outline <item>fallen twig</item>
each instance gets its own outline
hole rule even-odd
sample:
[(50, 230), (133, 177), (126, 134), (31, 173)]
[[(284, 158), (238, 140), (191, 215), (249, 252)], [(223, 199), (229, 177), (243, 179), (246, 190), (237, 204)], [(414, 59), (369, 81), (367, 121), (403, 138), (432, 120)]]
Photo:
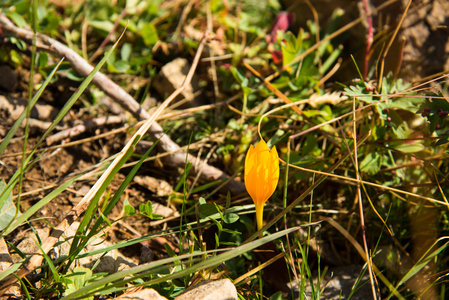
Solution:
[(59, 132), (51, 136), (46, 139), (47, 145), (51, 145), (58, 141), (60, 141), (66, 138), (77, 136), (90, 129), (105, 125), (112, 124), (123, 123), (125, 120), (125, 118), (118, 116), (109, 116), (103, 117), (88, 120), (83, 123)]
[[(198, 159), (183, 151), (181, 151), (179, 145), (172, 141), (170, 137), (165, 134), (161, 126), (155, 121), (147, 133), (154, 139), (159, 139), (158, 147), (161, 152), (170, 152), (174, 153), (164, 159), (163, 163), (173, 167), (184, 168), (186, 161), (191, 162), (193, 166), (199, 166), (202, 170), (200, 178), (205, 181), (227, 180), (230, 177), (222, 171), (201, 161), (198, 164)], [(110, 97), (133, 115), (137, 120), (146, 120), (152, 116), (141, 107), (137, 101), (124, 90), (101, 72), (97, 72), (92, 81)], [(63, 44), (43, 34), (38, 34), (36, 46), (40, 50), (51, 52), (61, 57), (65, 57), (71, 64), (73, 69), (79, 74), (86, 77), (93, 69), (91, 65), (77, 53)], [(4, 36), (9, 35), (22, 40), (28, 43), (32, 43), (33, 33), (31, 30), (20, 28), (14, 25), (6, 16), (0, 15), (0, 28)], [(230, 179), (226, 186), (232, 194), (237, 194), (242, 193), (246, 190), (241, 182)], [(185, 83), (177, 92), (181, 92), (186, 87)], [(194, 173), (198, 174), (199, 168), (192, 168)]]

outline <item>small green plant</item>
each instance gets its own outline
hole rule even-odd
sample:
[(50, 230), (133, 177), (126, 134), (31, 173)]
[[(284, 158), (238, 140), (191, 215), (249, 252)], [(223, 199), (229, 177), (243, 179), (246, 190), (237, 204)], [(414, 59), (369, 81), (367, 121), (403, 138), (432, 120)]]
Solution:
[(147, 201), (147, 203), (143, 203), (139, 205), (139, 211), (137, 214), (134, 207), (130, 205), (127, 199), (125, 199), (124, 203), (124, 207), (125, 213), (129, 216), (139, 215), (147, 217), (152, 220), (154, 219), (155, 220), (162, 219), (163, 216), (158, 214), (153, 214), (153, 210), (152, 203), (151, 201)]

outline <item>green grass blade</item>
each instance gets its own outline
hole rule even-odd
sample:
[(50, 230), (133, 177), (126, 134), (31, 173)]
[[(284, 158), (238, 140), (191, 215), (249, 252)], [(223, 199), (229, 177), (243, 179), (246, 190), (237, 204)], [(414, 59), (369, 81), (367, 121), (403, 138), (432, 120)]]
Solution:
[(10, 233), (16, 228), (24, 223), (30, 217), (45, 205), (48, 203), (62, 192), (80, 177), (82, 175), (79, 175), (67, 181), (53, 191), (38, 202), (18, 217), (15, 221), (2, 235), (6, 235)]
[[(145, 283), (145, 285), (158, 284), (156, 283), (164, 282), (188, 275), (198, 271), (210, 268), (220, 264), (244, 253), (252, 250), (268, 242), (273, 241), (297, 230), (301, 227), (295, 227), (284, 230), (251, 242), (232, 249), (221, 254), (207, 259), (197, 264), (172, 274), (155, 279)], [(199, 252), (155, 261), (145, 265), (134, 267), (124, 271), (112, 274), (89, 285), (61, 299), (66, 300), (79, 299), (101, 291), (103, 286), (121, 279), (127, 276), (145, 272), (159, 266), (165, 265), (174, 261), (185, 259), (196, 256), (202, 256), (208, 252)], [(101, 288), (100, 291), (96, 289)]]
[(7, 269), (2, 272), (0, 272), (0, 281), (3, 281), (3, 279), (12, 274), (21, 267), (23, 266), (24, 262), (22, 261), (15, 263), (7, 268)]
[[(36, 158), (32, 163), (25, 168), (19, 168), (14, 174), (11, 178), (6, 186), (0, 194), (0, 207), (3, 207), (5, 204), (9, 195), (13, 193), (12, 192), (19, 179), (21, 174), (24, 173), (32, 166), (37, 162), (38, 158)], [(27, 165), (30, 159), (32, 159), (30, 155), (22, 164), (23, 166)], [(0, 231), (0, 238), (4, 235), (4, 231)], [(6, 230), (7, 228), (3, 229)]]
[[(439, 254), (444, 250), (446, 249), (449, 243), (449, 242), (447, 242), (433, 252), (429, 253), (434, 246), (440, 241), (444, 239), (449, 239), (446, 237), (438, 239), (421, 258), (406, 274), (399, 282), (396, 286), (396, 290), (404, 283), (407, 281), (421, 270), (432, 260)], [(387, 299), (389, 299), (394, 295), (391, 292)]]
[(112, 170), (108, 174), (95, 194), (92, 198), (77, 229), (76, 233), (73, 239), (69, 254), (69, 262), (66, 267), (66, 270), (73, 261), (78, 253), (80, 252), (89, 239), (85, 235), (89, 227), (91, 220), (93, 219), (95, 210), (97, 206), (98, 202), (110, 183), (121, 168), (122, 166), (134, 152), (134, 147), (129, 147), (127, 151), (121, 158), (118, 162), (116, 162)]
[(55, 282), (59, 282), (61, 281), (59, 273), (56, 268), (56, 267), (51, 259), (43, 250), (38, 242), (36, 242), (36, 244), (39, 248), (41, 252), (44, 257), (44, 259), (47, 263), (47, 265), (49, 268), (52, 274), (55, 281)]
[[(157, 144), (157, 140), (148, 151), (142, 156), (138, 162), (129, 173), (116, 192), (102, 213), (107, 216), (116, 204), (125, 190), (132, 180), (134, 176), (137, 172), (146, 159)], [(98, 228), (100, 227), (103, 221), (100, 217), (91, 229), (87, 238), (90, 238), (97, 233)]]
[(37, 101), (40, 97), (47, 86), (50, 82), (56, 72), (63, 61), (63, 59), (62, 58), (59, 62), (53, 69), (44, 82), (41, 86), (28, 104), (26, 109), (23, 111), (14, 124), (8, 132), (7, 134), (0, 145), (0, 155), (2, 154), (8, 145), (10, 141), (15, 134), (25, 118), (27, 110), (31, 110), (31, 108), (35, 105)]
[(74, 94), (73, 93), (64, 106), (55, 118), (55, 119), (47, 130), (43, 135), (37, 144), (39, 145), (56, 126), (68, 112), (73, 105), (85, 90), (91, 82), (95, 75), (107, 61), (117, 46), (122, 37), (124, 32), (122, 34), (110, 49), (106, 52), (104, 56), (80, 85)]

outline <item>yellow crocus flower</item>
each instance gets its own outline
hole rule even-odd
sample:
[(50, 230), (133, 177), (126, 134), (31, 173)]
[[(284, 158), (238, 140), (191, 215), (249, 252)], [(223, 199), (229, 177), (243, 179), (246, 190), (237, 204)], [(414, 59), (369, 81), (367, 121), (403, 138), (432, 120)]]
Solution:
[(265, 141), (261, 139), (257, 146), (250, 145), (245, 161), (245, 171), (244, 173), (245, 185), (248, 192), (255, 204), (256, 214), (256, 219), (258, 230), (260, 230), (263, 226), (263, 208), (265, 203), (274, 192), (277, 186), (279, 178), (279, 156), (274, 145), (270, 151)]

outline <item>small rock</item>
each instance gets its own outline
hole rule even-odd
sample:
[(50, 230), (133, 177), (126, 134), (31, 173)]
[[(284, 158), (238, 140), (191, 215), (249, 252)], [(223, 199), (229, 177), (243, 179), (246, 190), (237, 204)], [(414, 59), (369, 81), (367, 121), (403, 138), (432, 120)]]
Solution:
[(7, 270), (13, 263), (13, 261), (9, 253), (7, 245), (3, 238), (4, 237), (0, 238), (0, 255), (1, 259), (0, 260), (0, 273), (1, 273)]
[[(12, 120), (16, 120), (22, 113), (25, 109), (27, 105), (28, 101), (25, 99), (8, 96), (4, 96), (0, 95), (0, 110), (1, 116), (5, 118), (9, 118)], [(53, 106), (45, 104), (35, 104), (35, 106), (31, 109), (30, 116), (32, 118), (45, 121), (52, 121), (58, 112)]]
[(175, 298), (175, 300), (237, 300), (238, 298), (237, 291), (231, 280), (227, 279), (222, 279), (218, 280), (207, 280), (189, 288), (185, 290), (182, 294)]
[[(160, 95), (166, 98), (181, 86), (189, 72), (190, 66), (189, 62), (183, 58), (178, 58), (163, 66), (153, 85)], [(190, 83), (175, 100), (176, 101), (183, 100), (184, 104), (180, 105), (181, 108), (195, 107), (201, 105), (201, 101), (199, 95), (200, 93), (199, 82), (198, 78), (194, 75)], [(183, 97), (185, 99), (184, 103)]]
[(149, 176), (135, 176), (134, 179), (135, 182), (151, 191), (152, 192), (159, 196), (167, 196), (174, 192), (172, 187), (167, 181), (159, 179)]
[(166, 300), (168, 299), (162, 296), (159, 293), (153, 289), (145, 289), (134, 292), (125, 294), (120, 296), (116, 298), (113, 299), (115, 300)]
[[(50, 228), (41, 228), (36, 230), (36, 234), (31, 231), (27, 232), (23, 240), (21, 240), (17, 247), (23, 254), (27, 256), (31, 256), (37, 254), (41, 254), (41, 250), (39, 248), (36, 243), (37, 241), (37, 235), (41, 241), (45, 241), (48, 237), (50, 233)], [(16, 263), (22, 260), (22, 257), (17, 253), (13, 252), (11, 255), (12, 260)]]

